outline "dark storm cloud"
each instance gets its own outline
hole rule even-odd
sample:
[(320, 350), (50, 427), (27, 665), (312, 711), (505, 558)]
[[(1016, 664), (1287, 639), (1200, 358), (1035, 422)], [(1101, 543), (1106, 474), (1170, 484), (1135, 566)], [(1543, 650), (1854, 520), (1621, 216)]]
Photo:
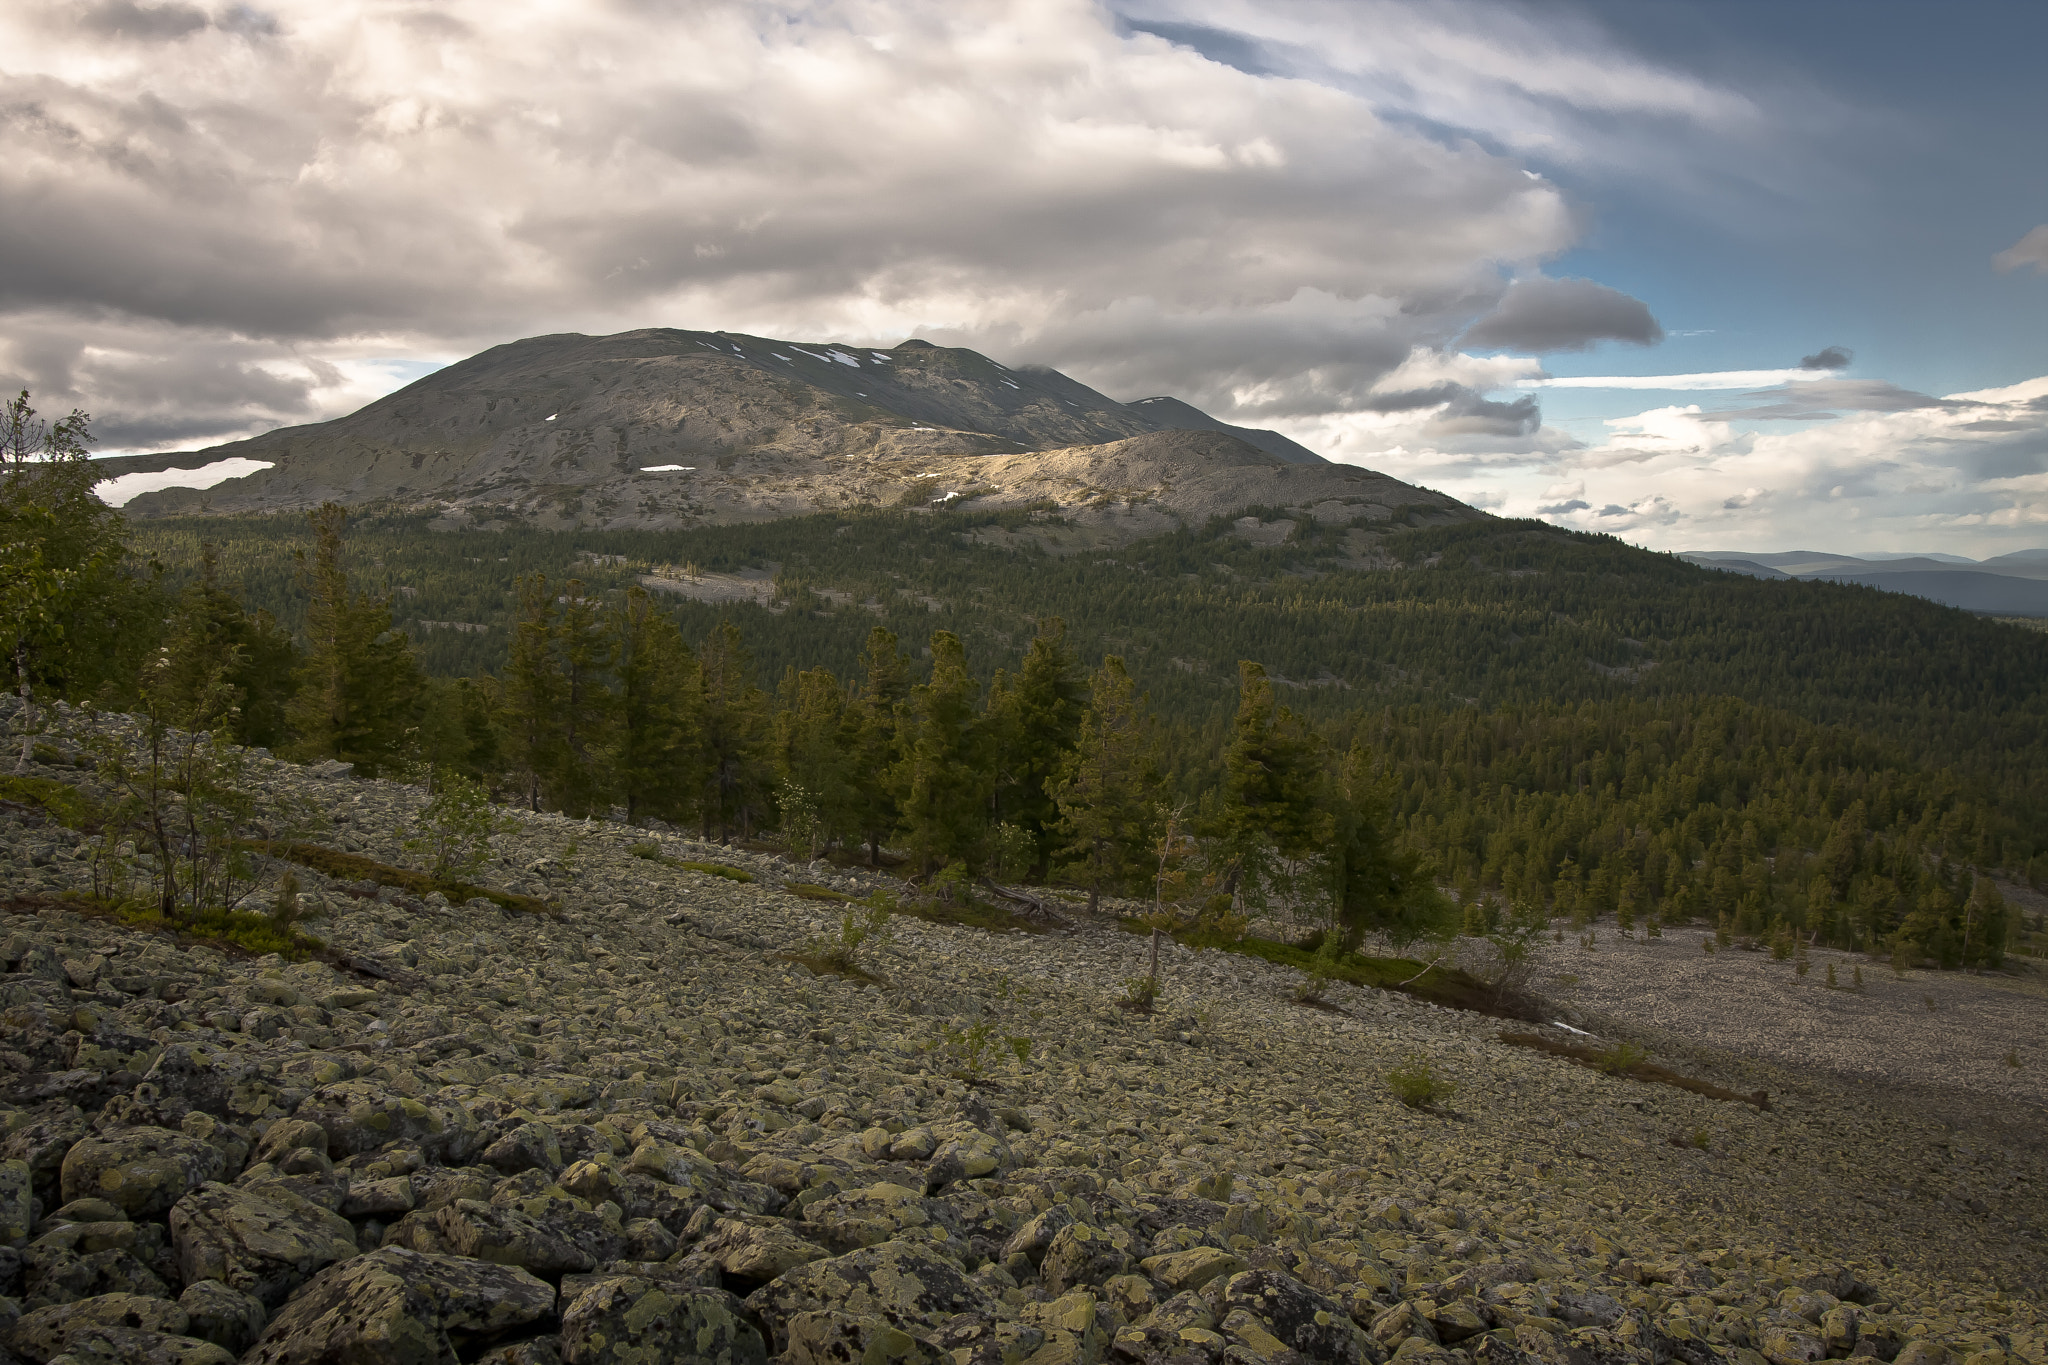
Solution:
[(1586, 350), (1600, 340), (1617, 340), (1650, 346), (1662, 341), (1665, 332), (1644, 303), (1626, 294), (1589, 280), (1530, 277), (1514, 281), (1496, 309), (1466, 332), (1461, 341), (1467, 347), (1541, 352)]
[(1534, 510), (1538, 516), (1566, 515), (1573, 512), (1591, 510), (1591, 504), (1580, 497), (1550, 504), (1540, 505)]
[(1831, 345), (1814, 354), (1801, 357), (1800, 364), (1801, 369), (1829, 371), (1839, 370), (1847, 367), (1853, 359), (1854, 353), (1847, 348)]

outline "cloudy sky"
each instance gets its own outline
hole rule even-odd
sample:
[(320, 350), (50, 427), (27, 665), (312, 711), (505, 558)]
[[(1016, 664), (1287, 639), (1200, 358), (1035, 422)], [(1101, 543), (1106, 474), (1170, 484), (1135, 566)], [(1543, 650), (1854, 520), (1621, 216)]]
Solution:
[(661, 325), (888, 344), (913, 335), (1062, 369), (1123, 400), (1165, 393), (1498, 511), (1610, 532), (1659, 548), (2003, 551), (2048, 543), (2048, 87), (2048, 5), (1877, 0), (1429, 0), (757, 0), (255, 0), (12, 0), (0, 17), (0, 384), (32, 388), (45, 411), (87, 407), (110, 449), (180, 449), (340, 414), (451, 359), (520, 335)]

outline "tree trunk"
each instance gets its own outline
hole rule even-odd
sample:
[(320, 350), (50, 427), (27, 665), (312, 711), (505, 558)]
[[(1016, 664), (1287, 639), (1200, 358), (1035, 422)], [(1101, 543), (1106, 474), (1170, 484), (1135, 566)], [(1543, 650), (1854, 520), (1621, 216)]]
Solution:
[(19, 774), (25, 773), (33, 754), (33, 696), (27, 666), (26, 640), (17, 640), (14, 653), (19, 693), (22, 704), (21, 716), (22, 734), (22, 744), (15, 772)]

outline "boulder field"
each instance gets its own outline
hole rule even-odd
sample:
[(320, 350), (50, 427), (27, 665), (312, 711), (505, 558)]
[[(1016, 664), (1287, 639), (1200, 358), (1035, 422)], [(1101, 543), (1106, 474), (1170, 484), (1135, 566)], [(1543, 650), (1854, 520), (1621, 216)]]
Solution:
[[(2036, 1152), (1983, 1147), (1949, 1114), (1828, 1076), (1720, 1055), (1666, 1060), (1742, 1091), (1771, 1090), (1769, 1110), (1616, 1077), (1499, 1041), (1500, 1021), (1342, 985), (1313, 1008), (1289, 997), (1300, 974), (1247, 956), (1166, 946), (1156, 1013), (1120, 1009), (1121, 983), (1146, 969), (1146, 940), (1066, 907), (1064, 927), (1006, 933), (902, 917), (854, 959), (864, 975), (817, 974), (792, 957), (837, 935), (844, 907), (820, 894), (864, 895), (887, 878), (606, 824), (515, 813), (476, 882), (549, 904), (515, 911), (297, 870), (325, 948), (298, 963), (125, 924), (86, 901), (91, 841), (29, 805), (6, 803), (0, 821), (0, 1363), (654, 1365), (1104, 1365), (1782, 1365), (1865, 1356), (1897, 1365), (2048, 1365), (2039, 1304), (2043, 1177)], [(320, 844), (399, 865), (426, 793), (255, 756), (250, 771), (274, 808), (309, 812)], [(1431, 1109), (1405, 1107), (1384, 1080), (1404, 1060), (1455, 1087)], [(1974, 1164), (1969, 1199), (1928, 1183), (1962, 1148)], [(751, 883), (680, 866), (686, 860), (730, 865)], [(87, 784), (61, 763), (34, 776)]]

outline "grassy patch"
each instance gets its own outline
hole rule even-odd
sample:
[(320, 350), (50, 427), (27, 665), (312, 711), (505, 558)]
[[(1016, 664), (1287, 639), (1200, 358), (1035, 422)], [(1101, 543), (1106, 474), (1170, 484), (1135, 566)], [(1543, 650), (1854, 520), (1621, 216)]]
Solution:
[(738, 883), (751, 883), (755, 881), (754, 874), (746, 870), (722, 863), (688, 860), (665, 860), (667, 865), (684, 870), (721, 878)]
[(781, 954), (781, 960), (804, 966), (815, 975), (834, 975), (861, 982), (879, 984), (881, 979), (850, 961), (841, 961), (825, 953), (800, 951)]
[[(1176, 941), (1191, 947), (1235, 952), (1309, 972), (1321, 969), (1332, 978), (1359, 986), (1398, 991), (1436, 1004), (1503, 1018), (1525, 1018), (1510, 1002), (1497, 1000), (1495, 989), (1457, 968), (1402, 958), (1381, 958), (1349, 953), (1319, 960), (1315, 949), (1253, 936), (1233, 940), (1221, 935), (1185, 930), (1171, 933)], [(1129, 933), (1150, 934), (1150, 927), (1128, 920), (1123, 926)]]
[(802, 899), (814, 901), (828, 901), (847, 902), (857, 899), (838, 890), (810, 883), (796, 882), (784, 882), (783, 889), (788, 893)]
[[(167, 920), (154, 907), (137, 901), (118, 902), (78, 893), (67, 893), (56, 898), (54, 902), (84, 917), (112, 921), (143, 931), (169, 932), (184, 942), (216, 947), (232, 954), (259, 956), (275, 953), (293, 962), (306, 960), (325, 946), (324, 941), (291, 926), (281, 925), (262, 913), (241, 910), (209, 909), (189, 917)], [(26, 914), (48, 902), (19, 897), (10, 908)]]
[(667, 867), (709, 875), (744, 884), (755, 881), (754, 874), (741, 868), (721, 863), (672, 858), (661, 853), (658, 845), (650, 841), (634, 844), (628, 851), (634, 856)]
[(83, 831), (98, 822), (95, 805), (82, 793), (68, 784), (50, 779), (6, 775), (0, 777), (0, 801), (11, 802), (35, 809), (62, 826)]
[(310, 868), (339, 880), (369, 880), (423, 897), (437, 890), (456, 904), (481, 896), (507, 910), (552, 916), (557, 912), (541, 899), (449, 879), (437, 878), (425, 872), (386, 865), (361, 855), (312, 844), (280, 841), (252, 841), (249, 846), (272, 856)]
[(1763, 1111), (1770, 1110), (1769, 1093), (1762, 1090), (1745, 1094), (1678, 1073), (1648, 1061), (1642, 1049), (1634, 1044), (1623, 1043), (1607, 1050), (1560, 1042), (1540, 1035), (1503, 1032), (1498, 1036), (1503, 1043), (1563, 1057), (1605, 1073), (1648, 1083), (1661, 1084), (1717, 1100), (1748, 1103)]
[(1048, 928), (999, 906), (993, 906), (980, 901), (946, 902), (935, 899), (905, 899), (895, 908), (897, 913), (932, 923), (953, 925), (1000, 933), (1012, 932), (1043, 933)]
[(1433, 1062), (1426, 1054), (1415, 1052), (1407, 1055), (1398, 1066), (1385, 1073), (1385, 1081), (1401, 1103), (1410, 1108), (1432, 1110), (1440, 1102), (1448, 1100), (1457, 1088), (1453, 1083), (1436, 1070)]

